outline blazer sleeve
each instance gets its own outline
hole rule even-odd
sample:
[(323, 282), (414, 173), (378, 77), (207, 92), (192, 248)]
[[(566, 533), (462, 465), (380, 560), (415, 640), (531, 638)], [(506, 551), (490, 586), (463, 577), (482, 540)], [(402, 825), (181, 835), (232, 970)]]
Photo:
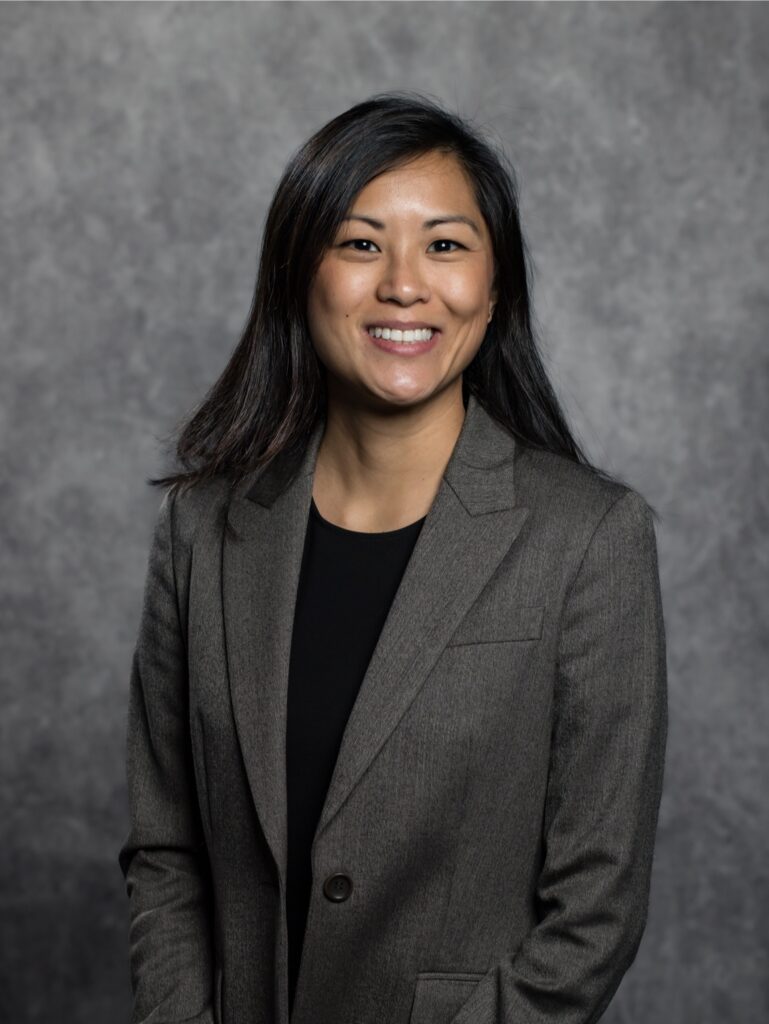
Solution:
[(666, 647), (654, 528), (649, 506), (637, 492), (627, 489), (609, 508), (594, 531), (565, 601), (560, 630), (550, 767), (543, 824), (544, 858), (536, 894), (542, 917), (517, 950), (483, 977), (450, 1024), (592, 1024), (600, 1018), (636, 954), (646, 923), (652, 862), (663, 777), (667, 730)]
[(126, 882), (130, 909), (130, 961), (134, 1000), (132, 1024), (165, 1024), (182, 1021), (198, 1024), (214, 1024), (212, 952), (208, 866), (198, 810), (189, 737), (186, 646), (181, 626), (175, 577), (173, 535), (174, 497), (167, 491), (161, 504), (150, 551), (139, 631), (131, 666), (127, 739), (127, 776), (131, 830), (118, 856)]

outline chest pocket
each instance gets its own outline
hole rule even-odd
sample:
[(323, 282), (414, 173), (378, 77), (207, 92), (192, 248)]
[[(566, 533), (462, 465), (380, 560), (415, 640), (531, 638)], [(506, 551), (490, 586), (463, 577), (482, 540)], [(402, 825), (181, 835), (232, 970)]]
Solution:
[(505, 606), (496, 601), (492, 604), (480, 598), (472, 607), (450, 639), (446, 646), (451, 647), (475, 644), (515, 642), (541, 639), (546, 605), (521, 605)]

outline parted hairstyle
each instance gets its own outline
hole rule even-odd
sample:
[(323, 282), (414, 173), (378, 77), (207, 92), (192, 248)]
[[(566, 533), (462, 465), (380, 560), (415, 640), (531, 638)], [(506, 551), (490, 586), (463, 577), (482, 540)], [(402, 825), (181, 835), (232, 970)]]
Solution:
[(247, 320), (238, 343), (224, 369), (194, 413), (173, 431), (170, 443), (181, 468), (169, 475), (149, 480), (150, 484), (184, 490), (213, 476), (225, 476), (233, 487), (243, 476), (286, 451), (296, 458), (326, 407), (325, 369), (315, 353), (307, 321), (307, 295), (316, 269), (360, 191), (375, 177), (432, 150), (456, 156), (468, 176), (492, 241), (497, 302), (480, 348), (463, 373), (462, 387), (465, 404), (469, 393), (524, 446), (556, 453), (587, 466), (605, 479), (619, 479), (590, 463), (571, 432), (543, 364), (533, 326), (530, 302), (531, 263), (520, 222), (516, 174), (507, 156), (468, 121), (420, 93), (398, 91), (377, 94), (339, 114), (313, 134), (290, 159), (276, 189), (266, 219), (255, 288)]

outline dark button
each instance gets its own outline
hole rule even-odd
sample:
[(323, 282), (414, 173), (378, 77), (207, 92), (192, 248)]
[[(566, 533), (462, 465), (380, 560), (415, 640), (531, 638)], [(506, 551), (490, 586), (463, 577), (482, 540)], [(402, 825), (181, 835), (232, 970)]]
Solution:
[(323, 885), (323, 892), (328, 899), (333, 902), (340, 902), (344, 901), (348, 898), (352, 891), (353, 886), (350, 877), (341, 873), (328, 876)]

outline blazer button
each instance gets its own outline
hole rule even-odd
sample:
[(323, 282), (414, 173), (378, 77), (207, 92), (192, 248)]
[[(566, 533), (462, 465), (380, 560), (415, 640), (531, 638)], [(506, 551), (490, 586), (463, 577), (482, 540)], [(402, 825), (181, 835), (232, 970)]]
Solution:
[(340, 902), (345, 901), (349, 897), (353, 887), (351, 878), (343, 873), (338, 873), (328, 877), (323, 884), (323, 891), (325, 896), (332, 902)]

